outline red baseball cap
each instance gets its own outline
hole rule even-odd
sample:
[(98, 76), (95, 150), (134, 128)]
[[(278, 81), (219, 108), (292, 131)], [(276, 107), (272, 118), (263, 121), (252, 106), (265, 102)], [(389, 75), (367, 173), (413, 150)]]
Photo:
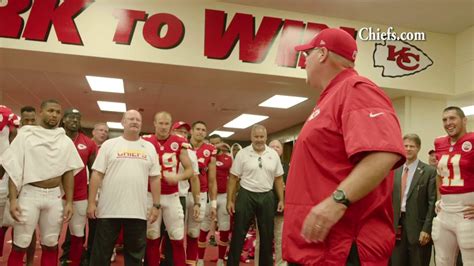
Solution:
[(181, 127), (185, 127), (186, 130), (189, 131), (191, 130), (191, 126), (187, 123), (183, 121), (179, 121), (175, 122), (172, 126), (172, 130), (173, 130), (177, 129)]
[(321, 47), (325, 47), (330, 51), (335, 53), (353, 62), (355, 61), (357, 53), (357, 45), (355, 40), (350, 34), (343, 30), (335, 28), (326, 28), (318, 33), (309, 43), (297, 46), (295, 48), (296, 51), (303, 51)]

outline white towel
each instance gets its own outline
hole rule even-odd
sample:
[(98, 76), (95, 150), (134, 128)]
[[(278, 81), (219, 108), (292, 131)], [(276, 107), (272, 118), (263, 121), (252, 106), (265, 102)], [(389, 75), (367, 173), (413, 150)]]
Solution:
[(65, 133), (64, 128), (46, 129), (40, 126), (24, 126), (18, 132), (18, 134), (9, 147), (2, 155), (0, 159), (0, 163), (4, 168), (19, 191), (23, 185), (35, 182), (47, 180), (62, 175), (66, 172), (72, 170), (76, 174), (84, 167), (83, 163), (71, 139)]

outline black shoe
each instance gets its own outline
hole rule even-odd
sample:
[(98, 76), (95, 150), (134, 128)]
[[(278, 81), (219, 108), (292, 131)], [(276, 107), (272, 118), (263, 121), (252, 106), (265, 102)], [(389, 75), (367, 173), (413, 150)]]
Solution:
[(213, 246), (217, 246), (217, 241), (216, 243), (215, 237), (213, 234), (211, 237), (210, 235), (209, 244), (209, 245)]

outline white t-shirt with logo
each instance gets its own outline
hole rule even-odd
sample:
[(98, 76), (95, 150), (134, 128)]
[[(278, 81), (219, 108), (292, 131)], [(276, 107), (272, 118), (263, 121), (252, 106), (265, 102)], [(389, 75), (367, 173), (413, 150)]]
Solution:
[(97, 209), (97, 218), (129, 218), (146, 220), (147, 214), (147, 192), (149, 176), (160, 176), (161, 169), (156, 151), (152, 144), (142, 139), (134, 141), (129, 141), (120, 136), (109, 140), (103, 143), (94, 163), (92, 169), (105, 174), (102, 183), (100, 196)]

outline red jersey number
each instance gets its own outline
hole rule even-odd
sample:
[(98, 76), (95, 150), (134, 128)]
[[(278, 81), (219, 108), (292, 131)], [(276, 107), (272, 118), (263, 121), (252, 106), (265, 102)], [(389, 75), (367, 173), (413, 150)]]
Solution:
[(162, 172), (164, 177), (169, 177), (176, 174), (177, 172), (178, 161), (177, 158), (176, 153), (164, 153), (162, 156)]
[(464, 186), (464, 180), (461, 175), (459, 164), (461, 159), (461, 154), (455, 154), (451, 156), (448, 154), (444, 154), (440, 159), (438, 165), (438, 171), (442, 179), (442, 186), (449, 186), (460, 187)]

